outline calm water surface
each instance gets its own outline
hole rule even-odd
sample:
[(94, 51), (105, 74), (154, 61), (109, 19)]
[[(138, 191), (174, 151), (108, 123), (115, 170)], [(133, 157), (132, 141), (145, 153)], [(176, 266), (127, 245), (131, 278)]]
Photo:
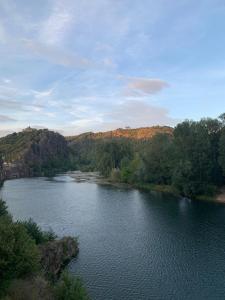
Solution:
[(182, 299), (225, 299), (225, 206), (217, 204), (204, 203), (173, 199), (167, 196), (144, 193), (134, 190), (104, 186), (89, 182), (77, 182), (67, 174), (50, 180), (43, 178), (23, 179), (7, 181), (0, 192), (15, 219), (26, 219), (31, 217), (44, 229), (52, 228), (59, 236), (68, 235), (79, 236), (80, 252), (77, 258), (73, 260), (69, 266), (71, 272), (82, 277), (93, 300), (111, 300)]

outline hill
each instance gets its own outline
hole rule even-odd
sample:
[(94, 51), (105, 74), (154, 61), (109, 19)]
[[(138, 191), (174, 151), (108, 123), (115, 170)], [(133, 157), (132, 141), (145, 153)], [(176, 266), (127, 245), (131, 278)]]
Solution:
[(70, 169), (85, 169), (90, 170), (97, 168), (96, 164), (99, 160), (96, 155), (105, 141), (117, 141), (121, 146), (130, 143), (134, 146), (143, 142), (149, 141), (154, 136), (159, 133), (164, 133), (170, 135), (174, 134), (171, 127), (164, 127), (157, 126), (132, 129), (124, 129), (120, 128), (112, 131), (94, 133), (90, 132), (70, 137), (64, 137), (58, 133), (44, 129), (37, 130), (29, 127), (18, 133), (10, 134), (4, 137), (0, 138), (0, 156), (2, 160), (0, 164), (0, 180), (4, 179), (53, 174), (58, 171), (62, 171)]
[(155, 126), (151, 127), (145, 127), (132, 129), (130, 128), (119, 128), (115, 130), (103, 132), (99, 132), (95, 133), (91, 132), (84, 133), (76, 136), (71, 136), (65, 138), (70, 142), (87, 139), (100, 139), (121, 138), (125, 138), (137, 140), (143, 140), (150, 139), (155, 135), (159, 133), (163, 133), (171, 135), (173, 134), (173, 128), (168, 126)]
[[(75, 136), (67, 137), (68, 144), (71, 152), (72, 161), (72, 165), (76, 168), (81, 170), (88, 171), (101, 170), (101, 166), (99, 164), (102, 160), (102, 148), (109, 147), (106, 151), (109, 156), (109, 152), (112, 158), (114, 156), (121, 157), (129, 157), (131, 152), (141, 152), (152, 139), (152, 138), (158, 134), (164, 134), (169, 136), (173, 136), (173, 128), (165, 126), (164, 127), (157, 126), (153, 127), (148, 127), (132, 129), (128, 128), (124, 129), (121, 128), (111, 131), (94, 133), (90, 132)], [(107, 168), (104, 165), (104, 169), (108, 169), (110, 164), (110, 162), (107, 163)], [(115, 167), (119, 166), (116, 162)]]
[(44, 174), (55, 169), (60, 169), (64, 166), (68, 159), (69, 153), (67, 142), (63, 136), (55, 132), (44, 129), (39, 130), (30, 128), (27, 128), (21, 132), (8, 135), (6, 137), (0, 138), (0, 152), (3, 162), (3, 169), (6, 178), (40, 175)]

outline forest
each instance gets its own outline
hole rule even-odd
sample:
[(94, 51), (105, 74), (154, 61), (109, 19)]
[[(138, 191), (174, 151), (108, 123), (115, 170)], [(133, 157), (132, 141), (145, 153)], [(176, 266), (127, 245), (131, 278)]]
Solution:
[(174, 129), (172, 133), (157, 133), (150, 139), (115, 138), (93, 139), (86, 138), (70, 144), (73, 160), (72, 164), (75, 168), (83, 170), (95, 170), (100, 171), (102, 175), (109, 178), (114, 181), (127, 183), (142, 187), (150, 187), (157, 186), (159, 189), (171, 191), (187, 197), (195, 198), (203, 196), (213, 196), (225, 182), (225, 114), (215, 119), (205, 118), (198, 121), (187, 120), (177, 125)]

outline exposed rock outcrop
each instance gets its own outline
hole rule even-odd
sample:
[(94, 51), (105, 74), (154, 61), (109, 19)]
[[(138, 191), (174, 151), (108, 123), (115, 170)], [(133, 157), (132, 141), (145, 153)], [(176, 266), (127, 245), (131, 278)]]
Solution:
[(0, 180), (24, 177), (31, 177), (37, 175), (43, 175), (49, 171), (63, 169), (68, 162), (69, 152), (67, 142), (63, 136), (55, 132), (44, 129), (40, 130), (30, 128), (18, 133), (14, 133), (0, 139), (0, 157), (2, 157), (3, 163), (0, 167)]
[(52, 241), (40, 246), (41, 258), (41, 264), (43, 269), (46, 276), (49, 277), (54, 280), (57, 279), (64, 266), (74, 257), (78, 254), (79, 251), (78, 244), (77, 240), (71, 237), (65, 237), (59, 240), (53, 241)]

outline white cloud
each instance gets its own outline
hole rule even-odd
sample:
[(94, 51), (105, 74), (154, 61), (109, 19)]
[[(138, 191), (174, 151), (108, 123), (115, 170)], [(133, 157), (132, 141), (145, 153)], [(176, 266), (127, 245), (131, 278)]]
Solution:
[(32, 90), (32, 91), (34, 94), (35, 98), (44, 98), (52, 95), (54, 89), (52, 88), (50, 88), (50, 89), (42, 91), (40, 91)]
[(2, 83), (9, 84), (12, 82), (9, 78), (8, 80), (8, 78), (5, 78), (1, 80), (4, 82)]
[(126, 96), (142, 96), (155, 94), (161, 91), (165, 88), (169, 86), (169, 84), (163, 80), (159, 79), (155, 79), (147, 78), (136, 77), (132, 78), (131, 77), (126, 80), (128, 81), (124, 89), (123, 94)]
[(78, 68), (85, 68), (90, 67), (92, 66), (91, 62), (87, 59), (57, 48), (50, 45), (48, 45), (38, 42), (34, 40), (27, 39), (23, 39), (22, 42), (25, 47), (30, 50), (36, 55), (45, 59), (55, 64), (62, 65), (67, 67)]
[(176, 124), (178, 120), (173, 119), (169, 114), (168, 110), (164, 108), (157, 106), (145, 103), (144, 101), (138, 101), (130, 100), (122, 103), (114, 107), (111, 112), (107, 114), (109, 121), (110, 119), (114, 128), (119, 127), (123, 127), (127, 126), (134, 127), (139, 127), (159, 125), (172, 125)]
[(61, 43), (64, 39), (67, 31), (71, 26), (73, 22), (73, 15), (71, 11), (70, 3), (68, 1), (64, 0), (55, 0), (54, 3), (52, 10), (49, 16), (46, 21), (45, 21), (41, 27), (39, 34), (39, 39), (44, 43), (52, 45), (61, 44)]

